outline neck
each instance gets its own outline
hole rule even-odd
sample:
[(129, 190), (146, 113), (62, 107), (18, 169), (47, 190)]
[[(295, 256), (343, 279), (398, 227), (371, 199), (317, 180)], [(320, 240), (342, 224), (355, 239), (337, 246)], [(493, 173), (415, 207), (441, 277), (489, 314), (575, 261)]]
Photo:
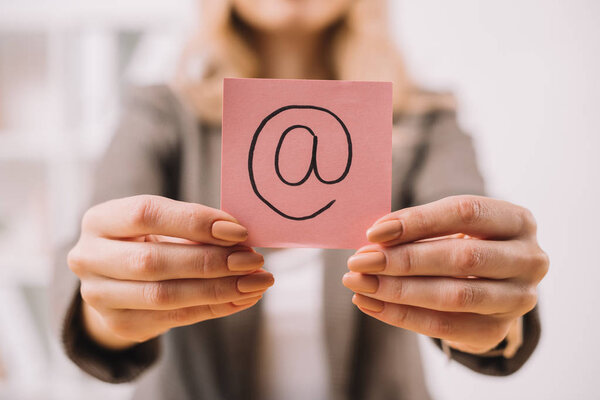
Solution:
[(330, 74), (325, 51), (325, 38), (323, 33), (310, 34), (280, 33), (260, 33), (256, 35), (257, 48), (262, 67), (261, 75), (266, 78), (283, 79), (330, 79)]

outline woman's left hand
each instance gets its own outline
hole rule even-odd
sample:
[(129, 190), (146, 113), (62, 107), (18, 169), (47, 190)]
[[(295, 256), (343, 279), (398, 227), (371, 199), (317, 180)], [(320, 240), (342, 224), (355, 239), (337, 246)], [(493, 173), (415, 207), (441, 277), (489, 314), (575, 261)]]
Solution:
[(469, 195), (449, 197), (435, 202), (394, 212), (378, 220), (367, 232), (367, 238), (375, 244), (365, 246), (348, 260), (349, 272), (344, 275), (343, 284), (355, 292), (353, 302), (365, 313), (386, 323), (445, 340), (453, 347), (465, 352), (482, 353), (493, 348), (504, 339), (514, 321), (535, 307), (537, 300), (537, 285), (548, 271), (549, 259), (537, 242), (535, 221), (530, 211), (504, 201)]

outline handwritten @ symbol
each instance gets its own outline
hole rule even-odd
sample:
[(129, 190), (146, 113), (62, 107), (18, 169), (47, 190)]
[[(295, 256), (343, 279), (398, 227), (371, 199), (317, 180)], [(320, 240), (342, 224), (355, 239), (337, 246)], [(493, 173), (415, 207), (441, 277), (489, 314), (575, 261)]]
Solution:
[[(309, 105), (287, 105), (276, 110), (263, 119), (254, 133), (249, 150), (248, 161), (248, 169), (250, 181), (254, 192), (258, 198), (279, 215), (285, 218), (298, 221), (311, 219), (316, 217), (328, 209), (336, 202), (335, 198), (316, 211), (308, 215), (296, 216), (287, 214), (275, 206), (260, 193), (255, 180), (253, 165), (254, 153), (258, 139), (261, 133), (270, 120), (276, 116), (289, 110), (306, 109), (315, 110), (319, 112), (325, 113), (334, 118), (344, 131), (347, 143), (347, 160), (345, 168), (343, 172), (338, 178), (330, 180), (324, 179), (319, 173), (317, 162), (318, 136), (309, 126), (300, 124), (291, 125), (283, 131), (278, 142), (274, 158), (274, 164), (276, 173), (279, 179), (285, 184), (291, 186), (297, 186), (301, 185), (309, 179), (310, 175), (314, 173), (315, 177), (321, 182), (325, 184), (330, 185), (338, 183), (345, 179), (349, 172), (352, 161), (352, 143), (350, 134), (346, 126), (340, 118), (334, 113), (326, 108)], [(291, 182), (287, 180), (282, 176), (279, 165), (279, 158), (282, 145), (287, 135), (294, 129), (305, 129), (312, 137), (312, 152), (310, 164), (306, 173), (303, 178), (295, 182)]]

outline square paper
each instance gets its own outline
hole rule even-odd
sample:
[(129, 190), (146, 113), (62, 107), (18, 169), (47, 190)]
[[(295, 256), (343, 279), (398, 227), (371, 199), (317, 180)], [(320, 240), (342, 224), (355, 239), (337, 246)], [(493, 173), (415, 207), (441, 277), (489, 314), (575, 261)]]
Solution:
[(387, 82), (246, 79), (224, 79), (222, 150), (221, 208), (239, 220), (250, 231), (246, 245), (260, 247), (358, 248), (366, 243), (366, 230), (376, 220), (391, 211), (392, 85)]

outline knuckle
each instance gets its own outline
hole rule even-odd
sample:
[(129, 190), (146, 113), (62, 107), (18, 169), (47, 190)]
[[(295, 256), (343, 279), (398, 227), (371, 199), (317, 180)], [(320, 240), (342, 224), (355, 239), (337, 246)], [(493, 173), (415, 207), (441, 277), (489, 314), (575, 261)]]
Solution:
[(395, 325), (400, 327), (405, 326), (406, 321), (408, 320), (408, 316), (410, 311), (409, 307), (400, 305), (398, 305), (394, 307), (394, 314), (393, 319), (394, 325)]
[(479, 290), (474, 286), (469, 284), (463, 284), (458, 287), (454, 292), (452, 296), (451, 303), (455, 306), (461, 309), (468, 308), (472, 307), (478, 304), (481, 300), (481, 294)]
[(140, 195), (138, 196), (134, 196), (132, 200), (133, 204), (131, 210), (129, 223), (133, 226), (146, 227), (153, 226), (158, 216), (158, 210), (154, 196), (148, 195)]
[(211, 264), (212, 266), (217, 261), (216, 258), (217, 258), (213, 251), (208, 248), (204, 248), (196, 254), (195, 253), (194, 260), (194, 267), (202, 276), (207, 277), (210, 275)]
[(524, 231), (529, 232), (536, 232), (537, 228), (537, 223), (535, 218), (533, 214), (530, 210), (526, 208), (522, 208), (522, 210), (520, 214), (521, 220), (521, 227), (522, 225)]
[(147, 302), (151, 305), (157, 306), (159, 307), (169, 305), (172, 301), (173, 295), (173, 291), (170, 284), (165, 282), (153, 282), (144, 284), (143, 295)]
[(190, 229), (196, 232), (204, 232), (208, 230), (208, 226), (212, 226), (212, 221), (208, 221), (206, 213), (202, 207), (194, 207), (189, 210), (189, 218), (187, 218), (190, 225)]
[(484, 253), (483, 249), (479, 246), (470, 243), (462, 249), (458, 249), (458, 254), (457, 268), (459, 272), (462, 276), (466, 276), (475, 275), (477, 271), (482, 264), (484, 260)]
[(476, 197), (472, 196), (461, 196), (457, 198), (456, 209), (458, 215), (463, 222), (468, 225), (476, 223), (481, 220), (485, 212), (485, 209), (480, 199)]
[(218, 281), (211, 284), (211, 289), (210, 294), (212, 301), (212, 303), (217, 303), (215, 304), (223, 303), (227, 301), (227, 291), (226, 286), (219, 281)]
[(538, 281), (542, 279), (547, 274), (549, 270), (549, 266), (550, 262), (549, 257), (546, 252), (541, 249), (539, 249), (534, 258), (533, 266), (536, 277)]
[(96, 286), (90, 284), (82, 280), (80, 288), (80, 293), (83, 300), (88, 304), (92, 306), (97, 306), (101, 304), (103, 296), (95, 287)]
[(208, 319), (214, 319), (219, 317), (220, 315), (216, 306), (212, 304), (208, 304), (207, 306), (208, 312)]
[(431, 333), (428, 335), (439, 338), (451, 337), (453, 332), (454, 327), (450, 319), (446, 317), (440, 316), (441, 317), (430, 318), (427, 323), (428, 325), (428, 331)]
[(131, 255), (130, 264), (134, 270), (143, 276), (151, 276), (155, 274), (157, 268), (156, 257), (156, 251), (150, 246), (140, 246), (140, 249), (133, 251)]
[(84, 262), (84, 258), (82, 253), (78, 246), (73, 247), (67, 255), (67, 262), (69, 267), (72, 272), (79, 276), (82, 274), (83, 270)]
[(81, 231), (84, 232), (88, 230), (89, 230), (95, 217), (94, 216), (96, 212), (98, 206), (93, 206), (88, 209), (84, 214), (81, 221)]
[(534, 287), (529, 287), (521, 292), (521, 297), (520, 302), (525, 313), (530, 311), (536, 306), (538, 298), (537, 293), (537, 289)]
[(194, 307), (189, 307), (187, 308), (181, 308), (169, 311), (167, 314), (168, 323), (173, 326), (174, 325), (180, 325), (189, 323), (196, 315), (198, 313)]
[(431, 226), (427, 215), (419, 208), (414, 208), (411, 212), (412, 214), (410, 220), (415, 226), (418, 232), (427, 232)]
[(407, 276), (411, 274), (414, 268), (415, 264), (416, 252), (413, 246), (407, 245), (401, 252), (401, 264), (399, 269), (403, 274)]
[(403, 279), (397, 279), (393, 278), (390, 280), (389, 278), (388, 280), (391, 284), (392, 294), (395, 301), (402, 302), (405, 292), (405, 285), (406, 281)]

